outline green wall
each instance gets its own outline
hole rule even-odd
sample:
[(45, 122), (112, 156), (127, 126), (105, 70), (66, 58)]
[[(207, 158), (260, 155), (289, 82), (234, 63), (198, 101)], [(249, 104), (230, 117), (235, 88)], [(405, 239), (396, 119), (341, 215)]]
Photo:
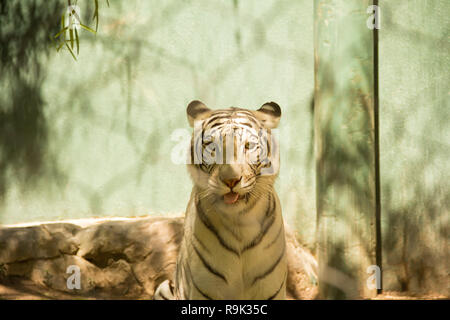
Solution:
[[(369, 275), (366, 271), (369, 265), (379, 265), (383, 276), (382, 288), (386, 291), (406, 291), (419, 294), (434, 293), (448, 295), (450, 179), (448, 160), (450, 155), (449, 106), (449, 65), (450, 3), (442, 1), (378, 1), (381, 15), (381, 23), (379, 32), (370, 31), (366, 26), (368, 6), (378, 2), (362, 1), (319, 0), (315, 4), (315, 125), (317, 176), (317, 192), (319, 283), (321, 296), (325, 298), (348, 298), (354, 295), (369, 297), (376, 293), (365, 285)], [(379, 159), (379, 177), (377, 164)]]
[[(171, 152), (178, 143), (170, 138), (176, 128), (190, 131), (185, 114), (186, 105), (193, 99), (200, 99), (212, 108), (235, 106), (257, 108), (267, 101), (275, 101), (282, 107), (283, 115), (280, 128), (282, 166), (277, 186), (286, 218), (290, 224), (295, 225), (303, 242), (313, 246), (315, 228), (314, 165), (312, 153), (311, 103), (313, 91), (313, 22), (311, 1), (210, 1), (110, 1), (109, 9), (101, 0), (99, 28), (97, 37), (85, 31), (80, 31), (80, 55), (75, 62), (67, 50), (57, 53), (53, 50), (40, 56), (40, 66), (43, 79), (40, 88), (46, 137), (40, 170), (33, 170), (33, 179), (21, 179), (20, 169), (11, 165), (4, 183), (6, 191), (0, 213), (0, 222), (6, 224), (28, 221), (61, 219), (111, 215), (124, 216), (182, 213), (189, 199), (191, 184), (185, 166), (172, 163)], [(93, 11), (79, 0), (82, 18)], [(8, 88), (2, 88), (3, 93), (9, 94)], [(58, 16), (53, 23), (58, 27)]]
[(379, 69), (380, 79), (380, 163), (381, 177), (383, 276), (385, 290), (436, 291), (448, 293), (449, 253), (450, 170), (449, 162), (450, 154), (450, 118), (449, 91), (450, 75), (448, 71), (450, 64), (450, 22), (449, 18), (450, 2), (434, 0), (407, 0), (401, 1), (380, 1), (382, 12), (379, 49), (380, 61)]
[(376, 265), (376, 209), (375, 149), (374, 36), (374, 32), (365, 26), (369, 15), (365, 12), (372, 1), (366, 0), (321, 0), (314, 3), (315, 51), (315, 149), (317, 185), (317, 230), (319, 274), (319, 289), (321, 297), (329, 299), (338, 299), (376, 296), (376, 290), (368, 288), (366, 284), (368, 266)]

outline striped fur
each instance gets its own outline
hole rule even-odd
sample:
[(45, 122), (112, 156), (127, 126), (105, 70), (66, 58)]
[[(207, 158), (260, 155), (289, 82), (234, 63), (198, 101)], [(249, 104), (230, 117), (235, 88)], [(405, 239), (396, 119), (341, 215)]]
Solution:
[[(216, 130), (222, 137), (231, 132), (235, 133), (231, 142), (219, 141), (223, 149), (223, 159), (227, 161), (226, 148), (232, 148), (235, 152), (231, 160), (236, 160), (240, 149), (244, 155), (244, 162), (211, 163), (206, 160), (188, 165), (188, 170), (194, 183), (190, 200), (187, 206), (183, 238), (177, 262), (173, 286), (167, 281), (160, 285), (155, 295), (155, 299), (285, 299), (287, 273), (284, 228), (279, 200), (273, 186), (276, 177), (278, 173), (279, 159), (275, 153), (276, 147), (272, 141), (270, 129), (276, 127), (281, 113), (277, 104), (271, 103), (266, 104), (257, 111), (235, 108), (212, 111), (197, 100), (188, 105), (188, 118), (191, 126), (195, 126), (195, 121), (201, 120), (201, 129), (197, 137), (193, 137), (191, 149), (191, 160), (194, 160), (194, 152), (201, 153), (207, 149), (211, 139), (205, 135), (208, 130)], [(268, 146), (263, 146), (263, 142), (254, 139), (261, 129), (268, 130)], [(224, 202), (227, 193), (240, 195), (238, 199), (231, 203)], [(261, 155), (253, 160), (248, 159), (253, 154)], [(233, 186), (228, 181), (239, 181)], [(272, 167), (272, 171), (262, 171)], [(264, 153), (258, 151), (265, 147)]]

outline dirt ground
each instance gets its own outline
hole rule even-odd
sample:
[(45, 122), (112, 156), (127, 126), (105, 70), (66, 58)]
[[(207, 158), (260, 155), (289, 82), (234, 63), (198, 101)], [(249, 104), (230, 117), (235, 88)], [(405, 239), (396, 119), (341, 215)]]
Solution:
[[(12, 278), (0, 285), (0, 300), (88, 300), (107, 299), (111, 299), (110, 297), (100, 296), (77, 296), (53, 290), (37, 285), (30, 280), (18, 278)], [(386, 292), (379, 295), (372, 300), (444, 300), (448, 298), (444, 296), (434, 295), (408, 295), (404, 293), (394, 292)]]

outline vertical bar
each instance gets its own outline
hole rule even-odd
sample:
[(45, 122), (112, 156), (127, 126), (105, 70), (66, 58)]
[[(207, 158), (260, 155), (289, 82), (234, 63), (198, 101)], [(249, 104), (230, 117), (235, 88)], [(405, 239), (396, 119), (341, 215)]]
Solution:
[[(373, 28), (373, 44), (374, 66), (373, 70), (374, 76), (374, 138), (375, 156), (374, 160), (375, 166), (375, 185), (376, 207), (376, 264), (382, 272), (382, 249), (381, 226), (381, 193), (380, 188), (381, 184), (380, 179), (380, 153), (379, 149), (380, 145), (379, 140), (379, 48), (378, 44), (379, 38), (378, 28)], [(376, 290), (379, 295), (382, 291), (382, 276), (380, 280), (381, 286)], [(373, 5), (379, 7), (379, 0), (373, 0)]]
[(375, 104), (375, 85), (374, 81), (375, 59), (374, 32), (368, 28), (366, 22), (370, 15), (366, 12), (372, 1), (366, 0), (316, 0), (314, 5), (315, 95), (315, 143), (317, 194), (317, 229), (319, 272), (319, 293), (322, 298), (331, 299), (344, 299), (376, 296), (376, 289), (367, 286), (367, 268), (371, 265), (376, 265), (377, 223), (376, 169)]

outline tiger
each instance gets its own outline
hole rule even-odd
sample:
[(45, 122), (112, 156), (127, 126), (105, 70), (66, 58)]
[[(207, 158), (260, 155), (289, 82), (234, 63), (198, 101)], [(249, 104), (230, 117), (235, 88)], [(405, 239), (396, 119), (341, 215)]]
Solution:
[(168, 280), (161, 283), (155, 292), (154, 299), (205, 300), (257, 300), (286, 299), (287, 266), (285, 232), (280, 203), (274, 188), (274, 183), (279, 171), (279, 157), (278, 146), (272, 130), (278, 126), (281, 116), (281, 108), (274, 102), (265, 103), (256, 111), (234, 107), (224, 109), (212, 110), (200, 101), (195, 100), (189, 103), (186, 111), (189, 124), (194, 130), (190, 145), (188, 171), (193, 182), (193, 187), (186, 211), (183, 236), (177, 258), (173, 282)]

